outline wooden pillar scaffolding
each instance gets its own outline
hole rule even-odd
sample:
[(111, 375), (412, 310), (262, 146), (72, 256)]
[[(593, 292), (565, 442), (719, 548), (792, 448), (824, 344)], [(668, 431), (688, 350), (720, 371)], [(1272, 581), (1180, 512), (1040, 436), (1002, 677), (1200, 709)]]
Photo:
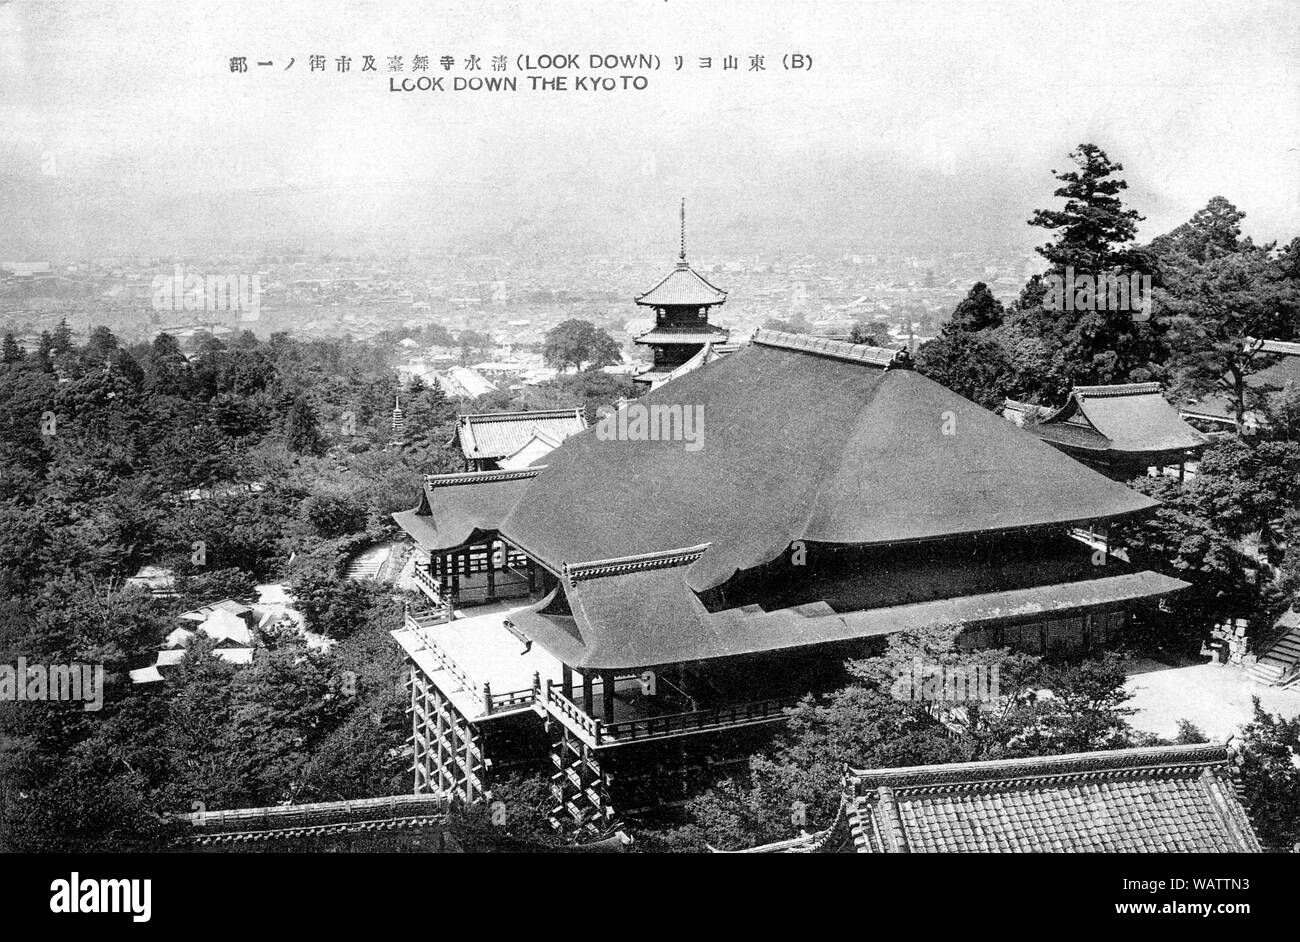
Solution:
[(556, 770), (551, 777), (551, 790), (556, 803), (549, 816), (550, 824), (558, 831), (580, 831), (598, 835), (613, 821), (614, 811), (610, 804), (608, 774), (604, 772), (597, 753), (562, 723), (548, 718), (546, 726), (552, 737), (551, 759)]
[(486, 779), (487, 764), (480, 737), (475, 728), (456, 708), (432, 679), (416, 665), (410, 663), (408, 670), (412, 727), (414, 790), (416, 794), (429, 793), (458, 798), (469, 803), (489, 797)]

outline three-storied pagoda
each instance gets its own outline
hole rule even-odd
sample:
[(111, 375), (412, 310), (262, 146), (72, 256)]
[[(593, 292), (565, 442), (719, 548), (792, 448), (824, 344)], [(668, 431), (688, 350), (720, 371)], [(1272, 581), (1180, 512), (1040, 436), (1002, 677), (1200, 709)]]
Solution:
[(686, 257), (685, 234), (685, 203), (683, 199), (681, 210), (681, 235), (679, 257), (673, 270), (650, 290), (634, 298), (635, 304), (654, 309), (655, 325), (651, 330), (634, 338), (634, 343), (651, 346), (654, 359), (650, 367), (635, 376), (635, 381), (653, 386), (667, 379), (684, 366), (702, 355), (707, 358), (710, 346), (727, 344), (730, 332), (709, 322), (709, 309), (725, 302), (727, 293), (713, 285), (691, 267)]
[[(550, 751), (556, 822), (599, 828), (623, 812), (663, 799), (684, 768), (701, 768), (752, 747), (737, 730), (761, 736), (797, 696), (841, 685), (844, 658), (867, 655), (888, 634), (943, 622), (965, 625), (964, 644), (1005, 646), (1051, 657), (1089, 653), (1111, 642), (1183, 582), (1103, 556), (1070, 535), (1072, 528), (1150, 511), (1158, 505), (910, 369), (903, 352), (763, 330), (738, 352), (679, 377), (622, 407), (667, 430), (689, 408), (704, 432), (690, 448), (670, 434), (615, 438), (591, 428), (573, 436), (528, 470), (432, 477), (419, 507), (397, 517), (433, 562), (424, 586), (436, 604), (393, 633), (411, 663), (416, 788), (479, 797), (489, 785), (488, 774), (521, 755), (521, 743)], [(519, 596), (471, 614), (459, 610), (453, 585)]]

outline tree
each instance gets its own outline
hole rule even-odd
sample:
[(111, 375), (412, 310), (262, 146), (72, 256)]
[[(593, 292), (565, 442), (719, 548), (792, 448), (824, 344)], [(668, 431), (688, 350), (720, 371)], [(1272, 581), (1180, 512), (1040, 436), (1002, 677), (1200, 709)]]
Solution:
[(1064, 172), (1050, 171), (1063, 185), (1054, 190), (1054, 195), (1067, 201), (1062, 209), (1037, 209), (1029, 221), (1030, 225), (1052, 230), (1054, 239), (1036, 250), (1059, 271), (1071, 265), (1076, 271), (1097, 274), (1125, 263), (1129, 257), (1122, 247), (1134, 239), (1137, 224), (1144, 218), (1134, 210), (1124, 207), (1118, 194), (1127, 188), (1126, 180), (1113, 176), (1123, 170), (1122, 164), (1112, 162), (1101, 148), (1091, 143), (1081, 144), (1069, 155), (1079, 169)]
[[(1048, 274), (1030, 279), (1009, 321), (1004, 346), (1032, 354), (1034, 339), (1046, 341), (1045, 356), (1018, 357), (1021, 369), (1016, 382), (1019, 395), (1057, 401), (1074, 385), (1137, 382), (1157, 378), (1164, 353), (1159, 333), (1130, 298), (1128, 305), (1111, 302), (1108, 291), (1080, 289), (1079, 285), (1097, 285), (1099, 276), (1127, 278), (1149, 274), (1150, 262), (1146, 254), (1130, 245), (1142, 216), (1124, 206), (1119, 196), (1128, 184), (1114, 175), (1123, 169), (1094, 144), (1083, 144), (1070, 154), (1079, 169), (1054, 175), (1063, 184), (1054, 193), (1067, 201), (1062, 209), (1038, 209), (1028, 223), (1053, 231), (1053, 240), (1036, 250), (1053, 265)], [(1047, 293), (1050, 278), (1062, 289)], [(1068, 292), (1071, 304), (1056, 303)], [(1075, 301), (1078, 290), (1086, 290), (1082, 302)]]
[(306, 396), (300, 394), (294, 400), (289, 413), (286, 425), (286, 444), (290, 451), (298, 454), (317, 455), (323, 451), (323, 442), (318, 426), (318, 416), (315, 408)]
[(73, 345), (73, 335), (65, 317), (61, 318), (52, 335), (52, 349), (55, 354), (65, 354), (71, 352)]
[(916, 367), (919, 372), (973, 401), (991, 409), (1001, 405), (1012, 385), (1014, 372), (1011, 362), (996, 338), (995, 331), (1001, 326), (1004, 312), (1003, 306), (982, 282), (977, 282), (958, 305), (937, 338), (924, 344), (917, 352)]
[(976, 282), (956, 308), (945, 326), (945, 330), (977, 332), (1002, 326), (1005, 311), (1003, 305), (991, 292), (984, 282)]
[(1261, 842), (1265, 847), (1288, 850), (1300, 845), (1300, 719), (1287, 719), (1266, 713), (1254, 698), (1254, 720), (1241, 730), (1242, 762), (1240, 772), (1242, 788)]
[(1210, 251), (1203, 262), (1188, 254), (1172, 254), (1161, 257), (1163, 287), (1155, 294), (1161, 314), (1168, 324), (1169, 369), (1179, 390), (1188, 395), (1200, 395), (1213, 391), (1223, 391), (1231, 400), (1238, 431), (1244, 430), (1246, 412), (1263, 406), (1266, 390), (1254, 388), (1247, 378), (1272, 363), (1271, 358), (1261, 352), (1260, 339), (1287, 339), (1293, 336), (1300, 311), (1300, 284), (1286, 276), (1270, 246), (1259, 247), (1244, 242), (1236, 252)]
[(959, 331), (949, 331), (946, 326), (940, 336), (922, 345), (918, 351), (915, 363), (917, 371), (965, 397), (989, 409), (999, 407), (1013, 387), (1014, 370), (1003, 349), (996, 341), (987, 336)]
[(333, 638), (346, 638), (361, 627), (381, 600), (384, 591), (374, 584), (342, 577), (331, 572), (329, 566), (317, 564), (303, 567), (290, 581), (289, 588), (297, 608), (303, 615), (310, 629)]
[(349, 495), (339, 494), (319, 494), (307, 498), (301, 505), (300, 516), (322, 536), (331, 539), (359, 532), (365, 529), (366, 521), (366, 508)]
[(1169, 478), (1138, 478), (1129, 486), (1162, 502), (1151, 515), (1121, 520), (1111, 526), (1111, 544), (1125, 549), (1132, 566), (1162, 572), (1192, 583), (1192, 588), (1168, 599), (1169, 612), (1147, 624), (1142, 645), (1152, 650), (1164, 649), (1178, 656), (1198, 653), (1212, 623), (1225, 617), (1254, 617), (1260, 594), (1249, 578), (1248, 562), (1231, 530), (1240, 530), (1248, 516), (1257, 516), (1259, 506), (1255, 487), (1218, 480), (1223, 463), (1213, 454), (1220, 446), (1215, 446), (1202, 455), (1208, 459), (1209, 470), (1204, 463), (1196, 478), (1184, 485)]
[(43, 371), (48, 372), (53, 372), (54, 339), (52, 334), (48, 331), (42, 331), (39, 338), (36, 354), (36, 359)]
[(96, 364), (103, 364), (111, 361), (119, 346), (117, 339), (108, 327), (102, 325), (94, 328), (88, 337), (84, 352), (87, 359)]
[(1223, 196), (1215, 196), (1187, 222), (1168, 233), (1153, 240), (1150, 247), (1158, 254), (1166, 256), (1180, 254), (1201, 263), (1215, 257), (1239, 252), (1250, 241), (1242, 242), (1240, 223), (1247, 216)]
[(852, 326), (849, 333), (848, 340), (850, 343), (867, 345), (872, 346), (883, 346), (875, 329), (862, 324), (861, 322), (855, 322)]
[(609, 334), (589, 321), (569, 318), (547, 332), (543, 352), (544, 363), (562, 372), (571, 365), (577, 370), (597, 368), (621, 362), (619, 346)]
[(8, 364), (20, 362), (24, 359), (24, 351), (17, 343), (12, 333), (6, 333), (0, 346), (0, 363)]

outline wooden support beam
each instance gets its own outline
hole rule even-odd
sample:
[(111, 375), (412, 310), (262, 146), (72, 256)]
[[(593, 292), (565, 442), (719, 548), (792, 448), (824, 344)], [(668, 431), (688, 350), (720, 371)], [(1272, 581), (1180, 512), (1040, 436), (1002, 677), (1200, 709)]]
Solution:
[(591, 670), (585, 670), (581, 672), (583, 681), (583, 710), (590, 717), (594, 718), (594, 678)]
[(615, 671), (601, 671), (602, 685), (603, 719), (606, 724), (613, 724), (614, 718)]
[(573, 669), (565, 663), (562, 667), (562, 694), (569, 700), (573, 700)]

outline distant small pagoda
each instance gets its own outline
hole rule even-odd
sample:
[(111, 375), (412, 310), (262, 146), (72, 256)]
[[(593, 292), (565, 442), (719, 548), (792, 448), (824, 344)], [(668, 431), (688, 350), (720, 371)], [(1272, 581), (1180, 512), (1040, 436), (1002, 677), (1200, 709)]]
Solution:
[(405, 444), (406, 430), (406, 424), (403, 411), (400, 405), (400, 395), (396, 395), (392, 413), (391, 426), (391, 437), (390, 444), (394, 447), (400, 447)]
[(700, 354), (706, 346), (727, 343), (730, 331), (708, 322), (709, 308), (726, 302), (727, 292), (713, 285), (691, 267), (686, 258), (685, 217), (685, 199), (681, 202), (681, 232), (679, 256), (674, 269), (650, 290), (634, 298), (635, 304), (655, 309), (656, 321), (652, 330), (634, 338), (635, 343), (651, 346), (653, 353), (652, 365), (634, 377), (635, 381), (646, 384), (656, 384), (669, 378), (674, 372)]

